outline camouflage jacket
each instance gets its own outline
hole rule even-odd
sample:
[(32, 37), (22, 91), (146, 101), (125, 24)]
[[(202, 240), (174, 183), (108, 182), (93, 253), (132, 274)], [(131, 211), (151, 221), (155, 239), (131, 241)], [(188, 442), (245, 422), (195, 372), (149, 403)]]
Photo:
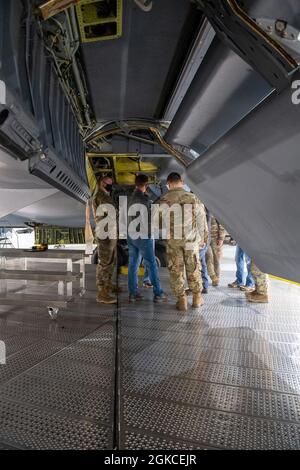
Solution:
[(109, 204), (114, 206), (113, 200), (112, 199), (110, 195), (101, 190), (98, 190), (96, 194), (93, 198), (93, 209), (96, 222), (97, 223), (96, 217), (97, 208), (101, 205)]
[[(196, 244), (197, 248), (202, 244), (207, 243), (208, 237), (208, 232), (205, 208), (201, 201), (193, 194), (181, 188), (171, 190), (160, 198), (157, 204), (159, 204), (162, 223), (165, 226), (168, 233), (165, 238), (169, 241), (181, 239)], [(170, 211), (170, 210), (173, 205), (174, 210)], [(169, 227), (166, 225), (170, 223)]]
[[(93, 208), (94, 216), (96, 224), (96, 228), (95, 232), (98, 237), (97, 229), (100, 225), (101, 221), (106, 218), (109, 223), (109, 228), (111, 232), (111, 237), (116, 239), (117, 235), (117, 210), (113, 201), (110, 195), (99, 189), (93, 199)], [(115, 212), (112, 214), (110, 210), (112, 206), (115, 208)], [(101, 207), (101, 210), (97, 209)]]
[(211, 228), (210, 230), (211, 240), (216, 241), (220, 240), (224, 241), (226, 233), (226, 231), (224, 228), (217, 220), (213, 215), (211, 218)]

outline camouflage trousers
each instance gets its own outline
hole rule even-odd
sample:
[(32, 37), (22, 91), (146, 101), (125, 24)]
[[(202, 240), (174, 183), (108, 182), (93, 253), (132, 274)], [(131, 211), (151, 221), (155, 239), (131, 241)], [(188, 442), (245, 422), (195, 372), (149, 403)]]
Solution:
[(117, 253), (117, 240), (109, 240), (111, 239), (101, 240), (97, 239), (98, 255), (98, 263), (96, 273), (96, 284), (99, 290), (102, 286), (109, 287), (111, 286), (115, 267), (116, 267)]
[(220, 275), (220, 259), (221, 261), (223, 250), (221, 249), (223, 248), (218, 246), (216, 241), (212, 240), (210, 245), (208, 248), (206, 255), (206, 261), (209, 275), (211, 279), (211, 280), (218, 279), (219, 279)]
[(176, 240), (167, 243), (167, 256), (170, 279), (170, 283), (173, 294), (177, 297), (184, 295), (186, 290), (185, 283), (185, 276), (186, 276), (189, 289), (194, 293), (198, 293), (202, 291), (202, 282), (200, 274), (201, 270), (201, 265), (199, 257), (199, 248), (192, 250), (186, 250), (186, 241)]
[(254, 263), (255, 262), (251, 261), (250, 269), (255, 283), (255, 288), (257, 293), (260, 294), (264, 294), (262, 295), (268, 294), (268, 278), (267, 274), (261, 272), (258, 268)]

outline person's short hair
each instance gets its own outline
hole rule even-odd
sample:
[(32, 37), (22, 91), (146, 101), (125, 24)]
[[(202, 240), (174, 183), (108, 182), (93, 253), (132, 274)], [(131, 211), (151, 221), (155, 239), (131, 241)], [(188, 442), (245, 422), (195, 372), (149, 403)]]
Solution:
[(148, 183), (149, 179), (147, 175), (143, 174), (137, 174), (135, 180), (135, 184), (138, 188), (139, 187), (143, 186)]
[(180, 174), (176, 172), (173, 172), (169, 174), (167, 178), (167, 182), (169, 183), (173, 183), (182, 182), (182, 178)]

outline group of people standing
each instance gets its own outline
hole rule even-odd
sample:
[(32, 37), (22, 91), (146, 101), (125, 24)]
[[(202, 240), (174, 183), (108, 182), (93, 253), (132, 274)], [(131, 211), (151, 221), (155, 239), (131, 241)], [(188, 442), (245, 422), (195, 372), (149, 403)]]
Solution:
[[(196, 195), (184, 188), (184, 183), (180, 174), (173, 172), (167, 178), (167, 192), (154, 202), (159, 212), (159, 221), (163, 225), (166, 218), (164, 210), (175, 207), (179, 207), (184, 217), (178, 217), (175, 212), (168, 212), (170, 225), (168, 235), (165, 239), (167, 260), (171, 290), (177, 300), (176, 307), (179, 311), (188, 311), (188, 295), (192, 295), (192, 308), (198, 308), (204, 303), (203, 294), (208, 294), (209, 276), (214, 287), (219, 286), (220, 274), (220, 261), (226, 232), (216, 218), (209, 213)], [(139, 225), (144, 224), (143, 231), (144, 236), (139, 236), (139, 232), (133, 234), (129, 231), (127, 235), (128, 251), (128, 284), (129, 302), (137, 302), (143, 298), (138, 285), (138, 272), (142, 259), (145, 268), (144, 287), (153, 287), (153, 299), (154, 303), (167, 302), (168, 298), (161, 286), (155, 254), (155, 240), (153, 236), (152, 218), (151, 214), (153, 207), (152, 202), (147, 194), (149, 184), (148, 175), (138, 174), (135, 181), (135, 188), (129, 199), (128, 208), (139, 207), (144, 209), (140, 213), (146, 213), (148, 217), (139, 219)], [(112, 282), (116, 268), (117, 254), (117, 238), (112, 238), (108, 235), (106, 239), (97, 239), (99, 262), (97, 268), (97, 285), (98, 289), (97, 302), (106, 304), (116, 303), (117, 285)], [(236, 260), (237, 264), (237, 279), (228, 287), (244, 290), (249, 302), (267, 302), (267, 276), (260, 272), (253, 262), (246, 283), (241, 277), (242, 256), (246, 256), (239, 246), (237, 248)], [(110, 194), (113, 182), (110, 177), (100, 178), (98, 191), (93, 200), (93, 205), (96, 224), (105, 217), (105, 212), (97, 210), (101, 205), (114, 204), (113, 200)], [(128, 224), (137, 222), (133, 215), (128, 215)]]

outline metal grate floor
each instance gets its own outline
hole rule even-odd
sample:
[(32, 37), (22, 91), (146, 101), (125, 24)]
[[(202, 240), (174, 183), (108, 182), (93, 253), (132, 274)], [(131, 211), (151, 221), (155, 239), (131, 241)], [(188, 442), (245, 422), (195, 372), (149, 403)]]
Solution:
[[(271, 301), (268, 305), (248, 304), (242, 292), (228, 288), (227, 284), (235, 279), (234, 248), (226, 246), (222, 267), (221, 285), (216, 288), (210, 287), (203, 308), (195, 310), (190, 309), (187, 316), (175, 311), (173, 303), (154, 305), (151, 300), (152, 292), (145, 291), (146, 299), (134, 305), (126, 303), (126, 295), (122, 296), (119, 308), (120, 324), (120, 424), (119, 447), (126, 449), (300, 449), (300, 287), (271, 280)], [(168, 291), (168, 273), (162, 270), (161, 277)]]
[(87, 266), (88, 295), (70, 306), (69, 310), (61, 311), (57, 321), (51, 321), (45, 309), (27, 309), (0, 307), (0, 340), (4, 341), (7, 355), (6, 364), (0, 365), (0, 448), (45, 449), (112, 449), (114, 445), (116, 316), (116, 307), (99, 307), (95, 301), (95, 271), (93, 266)]
[[(222, 267), (221, 285), (217, 288), (210, 287), (205, 304), (201, 309), (191, 310), (185, 316), (174, 309), (174, 298), (167, 304), (153, 304), (151, 291), (145, 290), (145, 299), (137, 304), (128, 304), (126, 292), (120, 295), (117, 308), (97, 305), (95, 301), (94, 266), (88, 266), (88, 295), (77, 302), (59, 316), (57, 321), (51, 321), (44, 310), (0, 306), (0, 339), (5, 343), (7, 356), (6, 364), (0, 364), (0, 449), (152, 449), (300, 449), (300, 287), (271, 280), (271, 302), (267, 305), (248, 305), (242, 292), (229, 289), (226, 284), (234, 279), (233, 248), (226, 246)], [(162, 268), (160, 278), (168, 291), (168, 272)], [(120, 277), (120, 282), (126, 287), (126, 277)]]

